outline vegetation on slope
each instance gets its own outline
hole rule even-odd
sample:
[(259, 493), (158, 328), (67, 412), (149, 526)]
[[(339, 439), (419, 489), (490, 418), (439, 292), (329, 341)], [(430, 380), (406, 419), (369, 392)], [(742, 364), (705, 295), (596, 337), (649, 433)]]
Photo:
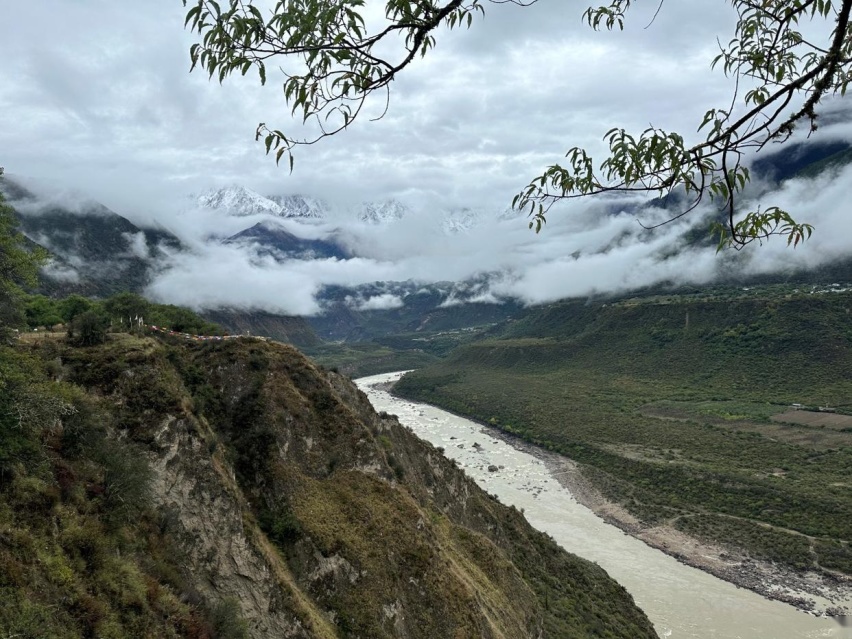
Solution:
[(316, 367), (291, 348), (250, 339), (200, 343), (126, 335), (110, 335), (104, 343), (79, 348), (60, 338), (0, 347), (0, 566), (0, 633), (26, 637), (149, 636), (202, 637), (279, 636), (271, 619), (288, 619), (288, 636), (309, 637), (652, 637), (653, 629), (626, 592), (598, 567), (565, 552), (550, 539), (530, 528), (519, 512), (504, 507), (480, 490), (435, 449), (417, 439), (391, 416), (376, 416), (366, 399), (343, 377)]
[(852, 329), (848, 320), (852, 297), (849, 293), (690, 300), (671, 298), (603, 304), (561, 303), (540, 310), (511, 325), (503, 338), (462, 346), (445, 360), (406, 376), (395, 388), (401, 395), (434, 403), (489, 423), (582, 462), (586, 474), (607, 494), (649, 525), (668, 523), (702, 538), (747, 549), (753, 556), (805, 568), (852, 573), (852, 508), (849, 479), (852, 474), (852, 429), (789, 424), (768, 419), (795, 404), (847, 411), (852, 407)]
[(595, 566), (563, 552), (553, 541), (529, 528), (519, 513), (500, 506), (432, 448), (401, 428), (394, 417), (376, 418), (365, 398), (343, 379), (331, 372), (321, 376), (313, 365), (289, 349), (235, 343), (190, 346), (182, 367), (195, 397), (217, 397), (215, 388), (231, 388), (231, 375), (240, 374), (243, 393), (235, 397), (220, 396), (206, 405), (205, 414), (232, 452), (238, 480), (259, 514), (260, 524), (283, 551), (297, 574), (308, 571), (311, 556), (338, 558), (347, 565), (345, 581), (338, 576), (332, 589), (326, 580), (308, 590), (321, 607), (340, 611), (336, 623), (343, 636), (381, 637), (402, 634), (389, 628), (385, 607), (394, 605), (405, 611), (407, 635), (414, 636), (527, 636), (540, 624), (547, 636), (629, 636), (649, 632), (637, 618), (613, 619), (603, 610), (625, 594)]
[(354, 343), (324, 344), (306, 350), (306, 354), (319, 364), (353, 378), (368, 376), (388, 372), (421, 368), (437, 360), (436, 356), (419, 349), (398, 349), (373, 342), (358, 342)]
[(99, 397), (65, 380), (59, 358), (64, 350), (48, 341), (29, 348), (0, 347), (0, 636), (29, 638), (46, 637), (244, 637), (248, 635), (233, 602), (225, 600), (209, 606), (189, 583), (173, 542), (163, 531), (162, 520), (149, 499), (150, 472), (137, 443), (115, 439), (123, 420), (130, 419), (134, 409), (115, 411), (115, 398)]
[(64, 328), (73, 327), (75, 320), (87, 313), (95, 315), (106, 330), (125, 331), (136, 325), (139, 319), (143, 319), (145, 324), (163, 327), (177, 332), (208, 335), (220, 335), (224, 332), (218, 325), (205, 320), (195, 313), (186, 308), (170, 305), (153, 303), (136, 294), (124, 292), (99, 300), (77, 295), (72, 295), (59, 299), (37, 294), (24, 296), (23, 305), (26, 326), (31, 329), (49, 329), (59, 324)]

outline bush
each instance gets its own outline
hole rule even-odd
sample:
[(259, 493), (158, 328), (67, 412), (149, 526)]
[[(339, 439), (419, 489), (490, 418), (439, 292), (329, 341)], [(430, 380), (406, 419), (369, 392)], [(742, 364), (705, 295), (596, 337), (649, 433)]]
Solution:
[(106, 520), (108, 524), (119, 525), (133, 521), (150, 505), (150, 485), (152, 473), (146, 460), (139, 449), (131, 443), (104, 437), (92, 452), (92, 457), (104, 467), (105, 506), (107, 507)]
[(250, 637), (247, 623), (241, 616), (241, 611), (237, 601), (231, 598), (227, 598), (218, 603), (212, 611), (211, 616), (212, 625), (217, 639), (247, 639)]
[(275, 543), (279, 546), (285, 546), (298, 540), (302, 535), (302, 525), (288, 506), (284, 505), (278, 507), (274, 510), (270, 509), (264, 509), (259, 516), (259, 524), (262, 531)]
[(107, 337), (108, 321), (103, 316), (92, 310), (81, 313), (70, 324), (68, 330), (68, 337), (70, 342), (77, 346), (92, 346), (104, 343)]

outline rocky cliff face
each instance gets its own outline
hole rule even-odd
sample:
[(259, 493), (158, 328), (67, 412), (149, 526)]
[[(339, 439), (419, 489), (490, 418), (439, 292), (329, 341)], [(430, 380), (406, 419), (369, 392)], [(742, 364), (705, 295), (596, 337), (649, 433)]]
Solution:
[(223, 602), (234, 602), (252, 637), (470, 638), (611, 637), (654, 637), (654, 630), (627, 593), (595, 565), (569, 554), (527, 524), (522, 515), (483, 492), (442, 454), (401, 426), (394, 416), (375, 413), (364, 395), (346, 378), (318, 368), (291, 347), (243, 339), (218, 343), (162, 343), (151, 338), (129, 338), (91, 349), (63, 349), (59, 356), (64, 377), (112, 407), (115, 439), (140, 448), (151, 467), (149, 508), (157, 512), (162, 534), (170, 540), (172, 558), (192, 592), (212, 611)]

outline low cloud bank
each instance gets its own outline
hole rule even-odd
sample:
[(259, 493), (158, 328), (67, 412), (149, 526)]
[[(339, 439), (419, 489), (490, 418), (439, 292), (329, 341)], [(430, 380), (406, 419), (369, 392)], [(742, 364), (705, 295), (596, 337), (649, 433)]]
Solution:
[[(709, 208), (649, 232), (644, 228), (667, 219), (672, 213), (654, 208), (637, 209), (636, 202), (575, 201), (553, 209), (541, 234), (530, 232), (524, 217), (483, 216), (468, 231), (448, 235), (428, 209), (416, 210), (398, 222), (377, 226), (353, 220), (305, 226), (290, 222), (291, 232), (337, 240), (359, 258), (278, 261), (246, 248), (211, 241), (256, 221), (194, 211), (172, 220), (171, 227), (192, 250), (173, 255), (147, 292), (160, 300), (199, 308), (232, 307), (261, 309), (284, 314), (313, 315), (323, 311), (316, 297), (325, 285), (356, 286), (373, 282), (408, 281), (423, 283), (477, 279), (476, 300), (497, 302), (512, 297), (532, 306), (568, 297), (620, 293), (662, 283), (703, 285), (724, 276), (745, 276), (814, 268), (852, 256), (852, 223), (848, 206), (848, 186), (852, 177), (852, 166), (814, 179), (794, 179), (752, 200), (748, 205), (779, 205), (815, 227), (814, 236), (796, 250), (787, 246), (785, 238), (772, 238), (763, 244), (717, 254), (711, 243), (685, 248), (684, 235), (689, 232), (709, 233)], [(359, 310), (399, 307), (405, 301), (397, 295), (386, 294), (351, 302)]]

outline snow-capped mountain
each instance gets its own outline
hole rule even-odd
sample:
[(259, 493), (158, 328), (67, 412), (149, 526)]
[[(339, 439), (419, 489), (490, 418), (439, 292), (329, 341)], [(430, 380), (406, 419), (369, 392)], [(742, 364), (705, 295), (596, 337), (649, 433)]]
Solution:
[(463, 207), (449, 210), (444, 214), (442, 222), (442, 228), (445, 233), (449, 235), (468, 231), (485, 219), (489, 217), (493, 217), (487, 210), (480, 208)]
[(362, 204), (358, 212), (358, 219), (373, 224), (380, 224), (394, 222), (402, 219), (408, 211), (407, 207), (398, 201), (393, 199), (374, 202), (366, 202)]
[(209, 191), (197, 197), (196, 202), (200, 207), (227, 211), (230, 215), (241, 216), (263, 214), (280, 215), (282, 208), (278, 203), (255, 192), (243, 186), (236, 185)]
[(319, 199), (298, 195), (279, 195), (265, 196), (243, 186), (234, 185), (224, 188), (214, 189), (194, 198), (197, 205), (203, 208), (222, 210), (233, 216), (245, 216), (263, 214), (286, 218), (316, 220), (325, 218), (329, 207)]
[(322, 219), (326, 217), (328, 210), (328, 205), (323, 201), (318, 199), (300, 195), (274, 195), (267, 198), (280, 206), (281, 210), (280, 216), (290, 218), (317, 219)]
[[(222, 210), (234, 216), (246, 216), (264, 214), (301, 221), (313, 221), (326, 220), (332, 217), (359, 221), (374, 225), (394, 224), (412, 213), (408, 206), (393, 198), (364, 202), (343, 208), (332, 215), (332, 210), (327, 203), (320, 199), (302, 195), (275, 195), (265, 196), (243, 186), (236, 185), (209, 191), (193, 199), (199, 207)], [(476, 207), (461, 207), (435, 211), (432, 216), (436, 224), (447, 235), (465, 232), (489, 218), (503, 219), (507, 214), (495, 216), (493, 211)]]
[[(325, 200), (305, 195), (263, 195), (243, 186), (235, 185), (209, 191), (199, 196), (193, 196), (193, 202), (200, 207), (220, 210), (237, 217), (256, 215), (268, 215), (300, 222), (312, 223), (335, 220), (341, 222), (362, 222), (369, 225), (384, 226), (392, 225), (418, 212), (405, 204), (392, 198), (355, 203), (333, 209)], [(446, 235), (466, 233), (475, 227), (493, 221), (502, 221), (522, 217), (523, 213), (509, 209), (497, 211), (481, 207), (463, 206), (428, 211), (428, 218), (434, 221), (435, 226)]]

